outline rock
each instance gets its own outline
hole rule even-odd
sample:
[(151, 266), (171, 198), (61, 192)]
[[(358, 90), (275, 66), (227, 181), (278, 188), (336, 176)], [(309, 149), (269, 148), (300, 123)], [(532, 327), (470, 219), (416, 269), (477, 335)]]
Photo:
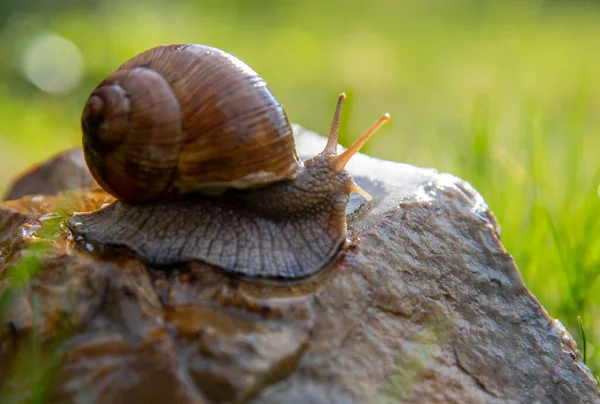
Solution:
[[(358, 155), (347, 166), (359, 185), (374, 196), (371, 204), (358, 197), (348, 206), (349, 245), (329, 269), (299, 283), (261, 282), (224, 275), (222, 271), (197, 263), (179, 266), (167, 271), (146, 267), (128, 250), (90, 245), (74, 239), (63, 224), (73, 212), (94, 210), (113, 199), (99, 190), (73, 190), (54, 196), (32, 196), (0, 204), (0, 395), (14, 402), (29, 400), (33, 383), (41, 384), (51, 401), (129, 403), (133, 402), (230, 403), (371, 403), (412, 402), (417, 403), (600, 402), (600, 393), (573, 340), (558, 321), (552, 319), (527, 290), (512, 259), (500, 243), (498, 225), (479, 194), (466, 183), (450, 175)], [(326, 140), (296, 126), (298, 147), (303, 156), (313, 156)]]
[(97, 184), (87, 168), (81, 148), (73, 148), (61, 153), (44, 163), (33, 167), (26, 171), (13, 181), (12, 185), (5, 196), (5, 200), (13, 200), (28, 195), (40, 194), (47, 195), (53, 195), (65, 190), (86, 187), (91, 187)]

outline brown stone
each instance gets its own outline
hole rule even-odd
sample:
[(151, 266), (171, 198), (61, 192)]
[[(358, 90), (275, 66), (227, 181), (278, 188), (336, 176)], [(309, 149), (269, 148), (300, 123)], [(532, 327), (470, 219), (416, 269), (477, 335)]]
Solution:
[(49, 195), (53, 195), (65, 190), (74, 189), (85, 187), (92, 187), (96, 185), (95, 181), (87, 168), (82, 150), (80, 147), (65, 151), (50, 159), (46, 162), (33, 167), (21, 174), (18, 178), (14, 180), (5, 197), (6, 200), (18, 199), (24, 196), (38, 194)]
[[(306, 280), (292, 283), (257, 281), (229, 276), (219, 270), (197, 263), (165, 269), (148, 268), (127, 250), (89, 244), (74, 238), (63, 224), (73, 212), (94, 210), (113, 199), (99, 190), (71, 190), (55, 196), (30, 196), (0, 204), (0, 395), (14, 402), (30, 400), (33, 391), (44, 391), (53, 402), (161, 403), (165, 402), (196, 403), (246, 402), (261, 403), (413, 403), (600, 402), (600, 393), (573, 340), (558, 321), (552, 319), (527, 290), (512, 259), (500, 243), (498, 225), (479, 194), (466, 183), (450, 175), (359, 155), (347, 166), (359, 185), (375, 197), (369, 205), (354, 197), (348, 208), (349, 238), (346, 249), (328, 269)], [(323, 147), (324, 139), (296, 127), (301, 155), (313, 155)]]

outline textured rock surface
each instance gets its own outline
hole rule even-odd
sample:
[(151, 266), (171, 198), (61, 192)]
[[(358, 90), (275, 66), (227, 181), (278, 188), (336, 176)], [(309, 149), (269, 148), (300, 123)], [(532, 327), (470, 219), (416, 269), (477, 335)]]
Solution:
[[(93, 210), (112, 199), (99, 191), (73, 191), (56, 196), (36, 196), (0, 203), (0, 395), (17, 401), (31, 393), (27, 363), (37, 354), (37, 368), (50, 370), (51, 399), (58, 401), (129, 403), (133, 402), (374, 403), (402, 402), (477, 403), (524, 402), (600, 402), (599, 392), (570, 335), (547, 313), (527, 290), (512, 259), (499, 242), (497, 224), (479, 195), (467, 184), (454, 177), (428, 170), (356, 156), (348, 167), (360, 186), (375, 196), (370, 205), (357, 196), (348, 208), (350, 237), (346, 250), (329, 269), (300, 283), (260, 283), (229, 276), (200, 264), (177, 267), (168, 272), (147, 268), (126, 250), (88, 245), (72, 238), (61, 222), (73, 212)], [(322, 149), (324, 140), (305, 131), (297, 140), (302, 155), (309, 156)], [(23, 284), (14, 274), (33, 260), (32, 281)], [(41, 342), (44, 349), (38, 353), (31, 342)]]
[(14, 180), (5, 197), (8, 200), (17, 199), (27, 195), (38, 194), (52, 195), (64, 190), (95, 186), (96, 183), (87, 168), (81, 148), (74, 148), (59, 154), (47, 162), (31, 168), (24, 173), (18, 178)]

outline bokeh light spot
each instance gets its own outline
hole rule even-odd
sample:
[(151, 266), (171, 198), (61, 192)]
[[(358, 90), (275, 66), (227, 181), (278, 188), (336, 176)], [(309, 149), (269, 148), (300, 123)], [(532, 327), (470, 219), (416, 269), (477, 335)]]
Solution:
[(34, 38), (24, 49), (22, 69), (28, 79), (42, 91), (54, 94), (66, 93), (73, 89), (80, 83), (82, 76), (84, 61), (81, 53), (77, 46), (69, 40), (59, 35), (52, 33), (46, 33)]

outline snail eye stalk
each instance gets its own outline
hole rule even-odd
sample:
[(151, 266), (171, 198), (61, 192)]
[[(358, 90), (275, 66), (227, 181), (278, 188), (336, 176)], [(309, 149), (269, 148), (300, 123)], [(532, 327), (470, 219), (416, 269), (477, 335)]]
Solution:
[(320, 155), (329, 155), (329, 167), (335, 172), (341, 172), (353, 155), (357, 153), (360, 149), (378, 130), (382, 126), (391, 119), (389, 112), (384, 114), (347, 149), (337, 156), (337, 150), (340, 119), (343, 102), (347, 96), (343, 93), (339, 95), (336, 109), (333, 120), (332, 125), (327, 143)]

